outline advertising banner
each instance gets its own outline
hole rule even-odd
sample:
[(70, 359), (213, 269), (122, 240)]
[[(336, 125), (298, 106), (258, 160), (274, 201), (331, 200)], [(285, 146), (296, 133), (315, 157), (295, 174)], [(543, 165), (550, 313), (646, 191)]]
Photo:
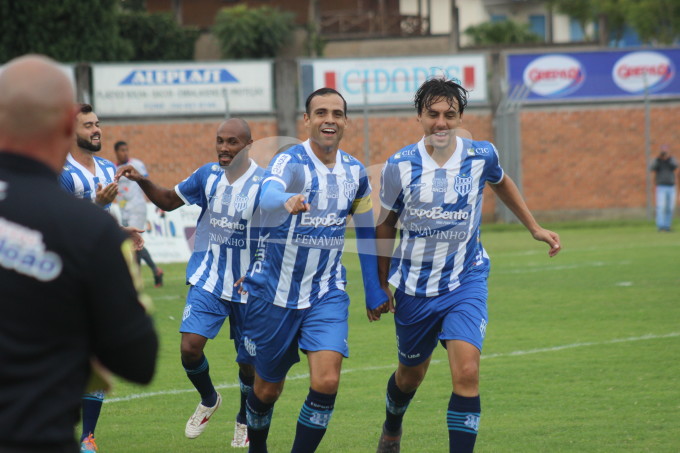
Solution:
[[(193, 250), (196, 223), (201, 210), (197, 205), (183, 206), (173, 211), (167, 212), (161, 211), (151, 203), (147, 203), (147, 221), (144, 236), (145, 245), (155, 262), (159, 263), (188, 262)], [(120, 223), (120, 212), (117, 204), (111, 204), (111, 213)]]
[(630, 51), (603, 51), (541, 54), (511, 54), (507, 56), (507, 73), (509, 86), (526, 85), (530, 90), (527, 100), (534, 101), (542, 100), (546, 101), (588, 99), (623, 99), (643, 96), (646, 90), (650, 96), (665, 97), (680, 97), (680, 79), (676, 73), (680, 63), (680, 49), (646, 49)]
[(482, 103), (488, 100), (487, 85), (486, 60), (483, 55), (466, 55), (454, 56), (437, 56), (357, 59), (332, 59), (300, 60), (301, 93), (300, 105), (303, 110), (306, 97), (315, 90), (324, 87), (334, 88), (341, 93), (346, 100), (350, 109), (359, 107), (365, 104), (375, 107), (399, 106), (408, 107), (413, 105), (413, 97), (419, 86), (429, 78), (439, 76), (457, 80), (462, 86), (470, 91), (469, 101)]
[(219, 115), (228, 113), (267, 113), (273, 111), (272, 61), (253, 62), (216, 62), (155, 64), (149, 63), (127, 64), (92, 64), (93, 104), (98, 115), (104, 117), (190, 115)]

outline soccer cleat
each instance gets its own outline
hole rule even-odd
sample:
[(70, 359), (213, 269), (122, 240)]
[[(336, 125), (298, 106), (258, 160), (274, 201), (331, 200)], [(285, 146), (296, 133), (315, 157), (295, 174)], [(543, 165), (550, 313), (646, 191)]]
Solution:
[(95, 438), (94, 438), (93, 434), (90, 433), (86, 438), (82, 440), (80, 447), (80, 452), (82, 453), (86, 453), (97, 452), (98, 448), (95, 442)]
[(188, 421), (185, 428), (185, 437), (192, 439), (198, 437), (203, 432), (212, 416), (219, 407), (221, 403), (221, 396), (218, 392), (216, 404), (212, 407), (207, 407), (200, 403), (193, 414)]
[(402, 433), (402, 429), (400, 428), (398, 433), (393, 434), (387, 432), (384, 425), (383, 426), (382, 433), (379, 440), (379, 444), (376, 453), (400, 453), (400, 442)]
[(230, 446), (234, 447), (249, 447), (249, 443), (247, 425), (235, 421), (234, 436)]
[(161, 268), (157, 268), (157, 270), (154, 276), (154, 284), (156, 288), (162, 287), (163, 285), (163, 277), (164, 273)]

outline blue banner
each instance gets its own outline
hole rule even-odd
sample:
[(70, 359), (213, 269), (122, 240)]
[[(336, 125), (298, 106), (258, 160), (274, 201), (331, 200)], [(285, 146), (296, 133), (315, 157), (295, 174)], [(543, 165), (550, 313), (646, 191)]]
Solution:
[(680, 66), (680, 49), (645, 49), (630, 51), (603, 51), (536, 54), (511, 54), (507, 56), (507, 73), (509, 86), (526, 85), (529, 89), (528, 101), (550, 101), (586, 99), (623, 99), (643, 96), (646, 90), (651, 97), (680, 97), (680, 80), (677, 71)]

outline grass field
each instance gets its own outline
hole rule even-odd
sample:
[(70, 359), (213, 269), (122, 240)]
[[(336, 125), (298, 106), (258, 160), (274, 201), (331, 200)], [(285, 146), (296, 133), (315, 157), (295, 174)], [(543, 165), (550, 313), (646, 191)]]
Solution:
[[(564, 249), (556, 258), (548, 259), (546, 246), (516, 227), (484, 227), (483, 242), (492, 259), (489, 304), (490, 319), (482, 358), (481, 377), (482, 415), (476, 452), (680, 452), (680, 233), (657, 233), (652, 224), (633, 223), (620, 226), (596, 224), (550, 225), (561, 234)], [(97, 431), (98, 444), (102, 453), (201, 452), (246, 451), (229, 447), (239, 399), (234, 349), (226, 331), (206, 348), (213, 379), (225, 401), (202, 436), (192, 441), (184, 437), (184, 425), (200, 399), (180, 366), (178, 328), (186, 293), (183, 264), (165, 265), (166, 287), (154, 289), (148, 267), (142, 270), (156, 306), (155, 320), (161, 343), (156, 377), (148, 388), (119, 382), (104, 406)], [(385, 382), (397, 364), (392, 316), (371, 324), (366, 320), (357, 255), (346, 254), (351, 299), (350, 336), (351, 358), (345, 361), (336, 410), (319, 452), (374, 452), (384, 415)], [(413, 453), (449, 451), (445, 415), (452, 384), (443, 348), (437, 348), (428, 375), (405, 416), (402, 452)], [(290, 371), (283, 395), (276, 406), (269, 438), (270, 453), (290, 452), (297, 416), (308, 389), (307, 366), (305, 358)]]

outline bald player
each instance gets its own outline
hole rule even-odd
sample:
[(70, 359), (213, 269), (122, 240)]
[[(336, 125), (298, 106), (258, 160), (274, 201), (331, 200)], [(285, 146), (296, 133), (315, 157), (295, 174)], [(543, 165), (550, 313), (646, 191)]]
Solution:
[[(166, 211), (171, 211), (183, 205), (197, 204), (202, 209), (197, 225), (194, 250), (187, 266), (186, 281), (190, 286), (180, 328), (181, 335), (181, 360), (187, 376), (201, 396), (201, 401), (185, 426), (185, 437), (196, 438), (203, 432), (213, 414), (220, 407), (221, 397), (212, 384), (208, 362), (203, 352), (208, 339), (215, 338), (226, 318), (230, 320), (230, 335), (237, 351), (241, 340), (241, 331), (247, 294), (240, 294), (235, 284), (245, 274), (250, 263), (251, 241), (257, 242), (256, 231), (252, 226), (257, 204), (257, 196), (264, 172), (247, 154), (253, 141), (248, 123), (241, 119), (233, 118), (218, 125), (215, 141), (217, 162), (205, 164), (173, 189), (159, 187), (141, 174), (131, 165), (120, 167), (116, 174), (116, 180), (123, 176), (137, 182), (152, 203)], [(236, 418), (232, 447), (248, 447), (245, 400), (253, 385), (254, 373), (252, 366), (239, 363), (239, 376), (241, 392), (241, 406)]]
[(134, 263), (131, 240), (107, 213), (90, 203), (76, 198), (59, 189), (58, 177), (74, 139), (76, 107), (70, 81), (52, 60), (42, 56), (28, 55), (11, 61), (0, 75), (0, 287), (2, 291), (0, 302), (0, 419), (0, 451), (23, 452), (78, 452), (73, 429), (78, 420), (81, 396), (91, 373), (91, 360), (95, 357), (107, 368), (125, 378), (138, 383), (148, 383), (153, 375), (158, 344), (151, 321), (141, 304), (131, 274)]

